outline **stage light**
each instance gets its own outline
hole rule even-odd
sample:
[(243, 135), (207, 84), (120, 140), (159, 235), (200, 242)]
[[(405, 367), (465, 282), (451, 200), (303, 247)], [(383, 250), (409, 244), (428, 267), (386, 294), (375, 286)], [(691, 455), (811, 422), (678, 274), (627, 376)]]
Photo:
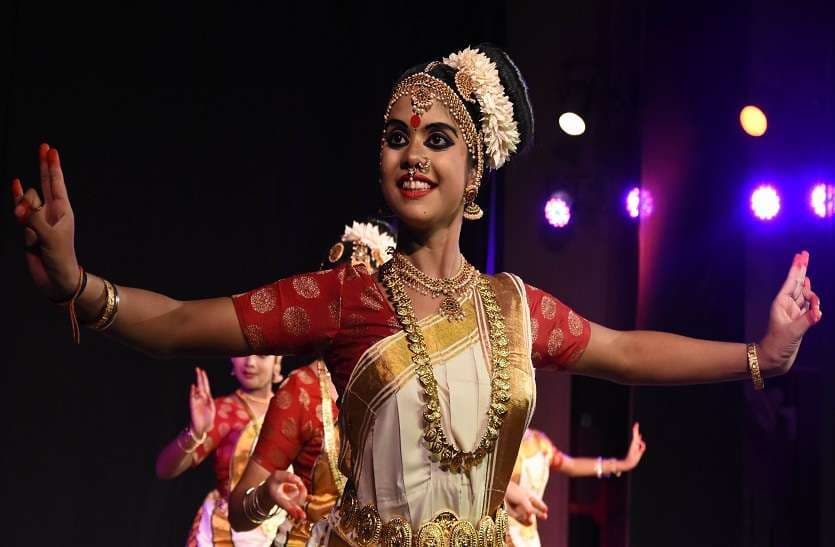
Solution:
[(570, 222), (571, 216), (571, 199), (563, 192), (553, 193), (546, 203), (544, 209), (545, 218), (550, 225), (555, 228), (563, 228)]
[(835, 186), (824, 183), (817, 183), (813, 188), (810, 195), (810, 204), (815, 215), (821, 218), (829, 218), (835, 215)]
[(625, 202), (627, 214), (632, 218), (646, 218), (652, 214), (654, 207), (652, 195), (649, 191), (638, 187), (633, 187), (627, 194)]
[(759, 186), (752, 192), (750, 201), (752, 213), (761, 220), (769, 221), (776, 217), (780, 210), (781, 206), (780, 197), (776, 189), (772, 185), (764, 184)]
[(567, 134), (571, 136), (577, 136), (581, 135), (585, 132), (586, 126), (585, 122), (581, 116), (573, 112), (566, 112), (561, 114), (558, 120), (560, 128)]
[(740, 123), (744, 131), (750, 136), (757, 137), (764, 135), (767, 129), (767, 119), (765, 114), (759, 107), (752, 105), (748, 105), (743, 108), (739, 115)]

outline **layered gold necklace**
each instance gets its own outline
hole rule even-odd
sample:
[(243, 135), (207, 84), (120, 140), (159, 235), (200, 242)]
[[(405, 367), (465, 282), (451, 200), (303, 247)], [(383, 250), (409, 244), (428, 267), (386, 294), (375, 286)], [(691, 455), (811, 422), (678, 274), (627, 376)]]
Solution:
[(438, 312), (449, 321), (455, 320), (460, 321), (464, 319), (464, 313), (458, 299), (472, 290), (476, 283), (480, 273), (460, 255), (461, 266), (452, 278), (435, 278), (426, 274), (413, 265), (403, 254), (395, 253), (393, 262), (395, 269), (405, 285), (425, 296), (430, 296), (434, 299), (442, 297)]
[(474, 270), (473, 283), (479, 294), (488, 325), (490, 352), (492, 360), (491, 395), (485, 430), (474, 450), (467, 452), (458, 448), (451, 443), (443, 429), (437, 382), (433, 374), (431, 362), (423, 333), (415, 316), (412, 302), (405, 289), (406, 284), (402, 276), (402, 269), (396, 255), (395, 260), (391, 260), (380, 269), (382, 282), (389, 292), (398, 321), (405, 332), (416, 374), (424, 393), (424, 420), (423, 439), (430, 453), (432, 460), (439, 463), (442, 469), (457, 472), (466, 472), (481, 462), (493, 450), (508, 409), (507, 405), (510, 400), (510, 381), (508, 341), (505, 331), (505, 324), (494, 292), (487, 277), (482, 275), (470, 265), (465, 264)]

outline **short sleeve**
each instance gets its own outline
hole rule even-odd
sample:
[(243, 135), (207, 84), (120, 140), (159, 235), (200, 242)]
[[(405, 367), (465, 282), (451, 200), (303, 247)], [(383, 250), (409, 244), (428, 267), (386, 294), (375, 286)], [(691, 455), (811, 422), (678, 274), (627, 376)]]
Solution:
[(339, 330), (342, 286), (344, 282), (346, 265), (334, 269), (290, 277), (232, 297), (240, 327), (253, 353), (282, 355), (304, 353), (319, 349), (327, 344)]
[(553, 367), (559, 369), (567, 369), (579, 360), (586, 348), (590, 339), (590, 326), (588, 321), (573, 310), (548, 293), (529, 285), (524, 285), (531, 315), (532, 358), (534, 365), (539, 368)]
[(305, 366), (293, 372), (281, 386), (271, 400), (252, 458), (256, 462), (270, 472), (287, 469), (294, 461), (312, 434), (311, 428), (305, 427), (306, 419), (311, 413), (310, 407), (311, 401), (315, 403), (317, 395), (313, 390), (319, 390), (319, 382)]

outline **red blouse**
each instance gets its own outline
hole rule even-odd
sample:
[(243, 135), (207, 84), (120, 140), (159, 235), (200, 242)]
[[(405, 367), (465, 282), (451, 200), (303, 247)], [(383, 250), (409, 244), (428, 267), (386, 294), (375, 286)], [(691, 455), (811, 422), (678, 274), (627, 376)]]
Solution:
[(217, 482), (217, 488), (224, 498), (229, 496), (230, 465), (239, 437), (251, 419), (242, 401), (233, 394), (215, 398), (215, 418), (212, 428), (208, 431), (205, 442), (198, 446), (193, 455), (193, 466), (200, 465), (214, 450), (215, 454), (214, 470)]
[[(322, 450), (323, 436), (322, 403), (321, 390), (315, 362), (292, 372), (281, 385), (270, 403), (258, 441), (251, 459), (269, 471), (284, 470), (292, 463), (295, 474), (301, 477), (306, 486), (310, 491), (313, 467)], [(338, 415), (338, 411), (334, 401), (331, 402), (334, 420)]]
[[(290, 277), (233, 297), (234, 304), (240, 325), (253, 353), (266, 354), (292, 354), (319, 351), (331, 368), (335, 385), (340, 391), (344, 388), (359, 357), (372, 345), (400, 329), (392, 309), (375, 280), (363, 267), (344, 264), (334, 269)], [(588, 344), (590, 333), (589, 322), (552, 296), (527, 284), (525, 288), (530, 311), (533, 343), (532, 358), (536, 367), (566, 368), (578, 360)]]

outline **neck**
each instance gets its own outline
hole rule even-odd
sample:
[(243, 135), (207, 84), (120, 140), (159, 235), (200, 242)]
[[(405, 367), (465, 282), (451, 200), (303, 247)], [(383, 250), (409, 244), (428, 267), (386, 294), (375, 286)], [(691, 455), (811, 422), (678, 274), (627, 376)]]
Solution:
[(271, 384), (267, 384), (264, 386), (256, 388), (248, 389), (242, 386), (239, 387), (240, 391), (245, 394), (254, 398), (261, 399), (265, 399), (269, 398), (272, 394), (272, 388)]
[(449, 278), (456, 274), (460, 265), (460, 248), (459, 243), (461, 228), (461, 222), (457, 221), (448, 226), (428, 232), (419, 232), (406, 228), (402, 229), (399, 237), (398, 251), (407, 256), (414, 265), (424, 273), (434, 278)]

